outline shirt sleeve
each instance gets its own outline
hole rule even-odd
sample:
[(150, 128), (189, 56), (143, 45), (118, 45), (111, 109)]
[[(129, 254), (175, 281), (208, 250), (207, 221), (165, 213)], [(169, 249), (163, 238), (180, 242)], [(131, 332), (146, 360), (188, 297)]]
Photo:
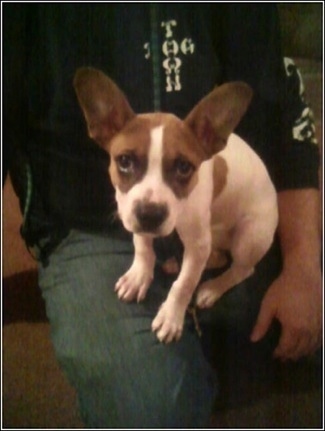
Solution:
[(320, 156), (318, 143), (316, 137), (314, 116), (311, 108), (306, 99), (303, 78), (298, 68), (292, 59), (285, 57), (283, 59), (284, 74), (284, 91), (281, 100), (282, 136), (282, 145), (283, 149), (281, 154), (278, 158), (278, 167), (277, 184), (279, 189), (286, 189), (305, 188), (309, 187), (316, 188), (319, 186), (319, 174)]
[(281, 33), (277, 7), (271, 4), (259, 5), (236, 4), (231, 6), (225, 5), (224, 17), (222, 27), (221, 55), (224, 66), (224, 81), (242, 80), (248, 83), (254, 91), (254, 96), (250, 108), (236, 131), (254, 148), (264, 161), (278, 190), (305, 188), (317, 188), (319, 181), (319, 165), (320, 161), (319, 150), (315, 137), (315, 128), (312, 112), (305, 99), (302, 77), (293, 61), (289, 59), (284, 59), (282, 52)]

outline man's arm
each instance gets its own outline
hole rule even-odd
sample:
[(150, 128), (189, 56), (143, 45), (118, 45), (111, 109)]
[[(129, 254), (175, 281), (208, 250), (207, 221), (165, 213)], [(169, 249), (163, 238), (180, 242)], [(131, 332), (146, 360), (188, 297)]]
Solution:
[(320, 260), (321, 253), (320, 248), (320, 202), (319, 191), (315, 189), (285, 190), (279, 193), (278, 198), (280, 219), (279, 224), (279, 234), (283, 258), (283, 270), (279, 277), (270, 287), (263, 300), (258, 318), (250, 339), (255, 342), (261, 339), (267, 331), (273, 319), (277, 319), (282, 324), (282, 331), (278, 346), (274, 352), (274, 356), (283, 359), (297, 359), (302, 356), (312, 354), (321, 345), (322, 337), (322, 290)]
[[(279, 320), (282, 326), (281, 338), (274, 354), (282, 358), (295, 358), (312, 352), (320, 345), (322, 313), (322, 302), (320, 260), (320, 238), (318, 177), (319, 157), (312, 114), (305, 99), (302, 77), (293, 61), (289, 59), (283, 59), (279, 18), (276, 5), (272, 4), (254, 6), (245, 4), (235, 5), (227, 3), (224, 7), (225, 24), (222, 28), (225, 35), (222, 41), (221, 50), (225, 75), (228, 80), (239, 79), (248, 82), (254, 90), (255, 96), (251, 109), (241, 124), (242, 137), (253, 145), (265, 162), (279, 193), (278, 197), (280, 218), (279, 233), (284, 261), (282, 273), (269, 288), (263, 300), (257, 322), (252, 334), (252, 341), (259, 341), (265, 334), (274, 318)], [(231, 27), (231, 33), (226, 32)]]

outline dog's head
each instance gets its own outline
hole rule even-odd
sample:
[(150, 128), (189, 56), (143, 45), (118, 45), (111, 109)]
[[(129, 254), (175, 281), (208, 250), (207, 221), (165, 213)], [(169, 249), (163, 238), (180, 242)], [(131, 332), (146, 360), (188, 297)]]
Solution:
[(228, 83), (216, 88), (199, 102), (183, 121), (171, 114), (157, 113), (136, 115), (122, 92), (113, 81), (102, 72), (92, 68), (82, 68), (77, 70), (74, 79), (74, 87), (87, 123), (89, 136), (110, 154), (109, 174), (115, 188), (119, 215), (126, 229), (134, 233), (162, 236), (167, 235), (173, 231), (181, 206), (182, 200), (189, 197), (198, 179), (198, 168), (203, 161), (210, 158), (225, 147), (228, 138), (244, 114), (253, 95), (247, 84), (240, 82)]

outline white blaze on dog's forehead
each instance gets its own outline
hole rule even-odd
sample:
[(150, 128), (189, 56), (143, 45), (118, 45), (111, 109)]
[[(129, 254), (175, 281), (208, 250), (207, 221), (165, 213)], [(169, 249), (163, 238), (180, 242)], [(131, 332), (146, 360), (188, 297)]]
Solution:
[(162, 171), (163, 147), (163, 132), (164, 126), (162, 125), (152, 129), (150, 134), (151, 138), (148, 159), (148, 168), (147, 175), (156, 175)]
[(163, 140), (164, 138), (164, 125), (159, 125), (153, 127), (150, 131), (150, 142), (148, 154), (148, 159), (147, 170), (141, 182), (135, 187), (134, 191), (136, 191), (138, 195), (138, 199), (147, 199), (152, 202), (160, 203), (164, 202), (165, 203), (169, 201), (169, 196), (173, 193), (163, 180), (163, 166), (164, 144)]

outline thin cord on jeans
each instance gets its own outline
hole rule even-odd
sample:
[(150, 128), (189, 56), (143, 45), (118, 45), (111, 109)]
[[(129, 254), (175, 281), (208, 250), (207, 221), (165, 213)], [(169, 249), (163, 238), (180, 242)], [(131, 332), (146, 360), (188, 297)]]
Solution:
[(150, 5), (150, 12), (151, 34), (151, 48), (152, 54), (153, 76), (153, 89), (154, 93), (153, 95), (154, 111), (158, 113), (161, 109), (160, 86), (161, 79), (160, 76), (160, 66), (159, 61), (160, 59), (158, 41), (158, 30), (159, 26), (158, 19), (158, 8), (156, 3)]
[[(26, 178), (26, 195), (23, 212), (23, 222), (21, 228), (21, 234), (23, 238), (25, 238), (27, 233), (27, 222), (31, 206), (32, 197), (33, 189), (32, 173), (30, 164), (27, 162), (25, 162)], [(31, 249), (25, 240), (26, 247), (29, 253), (34, 260), (38, 260), (37, 258), (31, 250)]]
[(26, 197), (24, 206), (23, 215), (22, 234), (24, 234), (26, 230), (26, 228), (27, 220), (31, 204), (32, 190), (32, 175), (31, 168), (29, 163), (26, 163), (26, 176), (27, 182)]

